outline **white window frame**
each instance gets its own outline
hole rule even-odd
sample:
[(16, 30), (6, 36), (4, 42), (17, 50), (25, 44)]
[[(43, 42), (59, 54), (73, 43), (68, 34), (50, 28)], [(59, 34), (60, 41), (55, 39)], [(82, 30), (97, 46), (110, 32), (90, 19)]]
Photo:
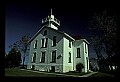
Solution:
[(45, 52), (45, 57), (46, 55), (46, 51), (41, 51), (40, 62), (40, 63), (44, 63), (46, 62), (41, 62), (42, 56), (42, 52)]
[(71, 48), (71, 41), (69, 39), (69, 48)]
[[(46, 45), (46, 40), (47, 38), (43, 38), (41, 39), (41, 47), (45, 48), (46, 46), (45, 46)], [(44, 39), (44, 41), (43, 44), (42, 44), (42, 41)], [(47, 40), (48, 41), (48, 40)], [(42, 45), (43, 45), (43, 46)]]
[(53, 43), (54, 45), (53, 40), (53, 38), (56, 37), (56, 41), (55, 45), (56, 43), (55, 47), (57, 44), (57, 36), (53, 36), (52, 39), (52, 45), (54, 48)]
[(57, 61), (57, 49), (55, 49), (51, 51), (51, 63), (52, 61), (52, 52), (55, 51), (56, 51), (56, 60), (55, 64)]
[[(81, 58), (81, 49), (82, 48), (78, 47), (76, 48), (77, 50), (76, 49), (77, 52), (77, 58)], [(78, 57), (78, 48), (79, 48), (79, 55), (80, 57)]]
[(87, 53), (87, 44), (85, 42), (85, 53)]
[(34, 45), (34, 49), (38, 49), (36, 48), (38, 47), (35, 48), (35, 46), (38, 42), (38, 38), (36, 41), (35, 39)]
[[(36, 53), (36, 58), (37, 56), (37, 52), (34, 52), (32, 55), (32, 63), (33, 61), (34, 53)], [(35, 62), (34, 61), (34, 63), (35, 63)]]
[[(71, 52), (69, 52), (68, 61), (68, 63), (72, 63), (72, 57)], [(69, 59), (70, 59), (70, 60), (69, 61)]]

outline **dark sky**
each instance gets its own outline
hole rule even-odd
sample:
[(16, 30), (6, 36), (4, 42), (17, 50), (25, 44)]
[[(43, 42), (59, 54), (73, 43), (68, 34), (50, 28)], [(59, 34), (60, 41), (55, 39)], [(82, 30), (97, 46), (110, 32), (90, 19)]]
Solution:
[[(78, 0), (80, 2), (67, 2), (59, 1), (59, 0), (53, 3), (53, 2), (44, 1), (44, 2), (40, 0), (39, 2), (35, 0), (29, 1), (30, 0), (24, 1), (18, 0), (16, 1), (18, 2), (9, 0), (5, 2), (5, 52), (6, 50), (7, 54), (10, 49), (7, 47), (11, 44), (12, 44), (18, 40), (20, 40), (23, 35), (27, 35), (32, 37), (41, 27), (41, 23), (43, 18), (47, 17), (50, 12), (50, 10), (52, 7), (54, 16), (59, 20), (60, 20), (61, 25), (59, 28), (60, 31), (63, 31), (71, 35), (79, 35), (85, 38), (90, 42), (89, 39), (90, 34), (91, 36), (91, 31), (88, 29), (90, 20), (90, 16), (91, 18), (93, 16), (95, 12), (100, 12), (106, 9), (107, 8), (111, 10), (112, 11), (117, 11), (119, 7), (117, 7), (117, 5), (112, 2), (111, 4), (97, 1), (98, 2), (81, 2)], [(92, 48), (91, 43), (89, 46), (89, 53), (90, 57), (96, 57), (95, 53)], [(115, 5), (114, 7), (112, 6)]]

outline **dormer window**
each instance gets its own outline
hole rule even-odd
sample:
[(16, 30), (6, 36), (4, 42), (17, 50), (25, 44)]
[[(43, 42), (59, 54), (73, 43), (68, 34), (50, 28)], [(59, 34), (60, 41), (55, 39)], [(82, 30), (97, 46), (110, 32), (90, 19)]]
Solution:
[(47, 30), (45, 30), (43, 35), (45, 35), (43, 36), (47, 35)]

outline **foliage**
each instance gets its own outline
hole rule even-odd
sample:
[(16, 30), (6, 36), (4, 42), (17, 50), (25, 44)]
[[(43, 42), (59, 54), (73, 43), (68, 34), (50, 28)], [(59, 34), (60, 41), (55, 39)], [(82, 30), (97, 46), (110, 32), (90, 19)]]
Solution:
[(23, 57), (23, 68), (24, 66), (25, 59), (27, 55), (27, 51), (29, 50), (29, 45), (30, 45), (29, 41), (29, 37), (25, 35), (26, 36), (22, 36), (22, 39), (19, 41), (18, 42), (19, 48), (23, 53), (22, 57), (23, 55), (22, 59)]
[(26, 56), (28, 56), (27, 52), (29, 49), (29, 45), (30, 45), (29, 41), (29, 37), (25, 35), (23, 36), (22, 36), (21, 40), (17, 41), (12, 45), (8, 46), (12, 48), (14, 46), (17, 50), (21, 51), (22, 55), (23, 66), (24, 68), (24, 64)]
[[(104, 11), (103, 12), (99, 14), (94, 14), (96, 15), (92, 17), (90, 28), (91, 29), (97, 32), (93, 37), (95, 41), (92, 43), (96, 44), (94, 45), (94, 49), (96, 52), (98, 59), (99, 60), (101, 60), (99, 56), (100, 55), (103, 60), (103, 57), (100, 52), (100, 50), (104, 49), (105, 53), (107, 54), (108, 58), (111, 58), (115, 53), (116, 45), (115, 47), (116, 43), (116, 35), (117, 27), (116, 23), (114, 19), (115, 19), (113, 15), (112, 15), (106, 10)], [(96, 35), (98, 38), (99, 39), (95, 39)], [(109, 61), (110, 62), (110, 66), (111, 66), (111, 62)]]
[(92, 72), (93, 70), (93, 65), (92, 67), (91, 63), (89, 63), (89, 67)]
[(84, 65), (82, 63), (78, 63), (76, 66), (76, 71), (82, 72), (82, 68), (84, 68)]
[(20, 51), (17, 51), (16, 48), (12, 48), (10, 52), (9, 51), (8, 55), (5, 56), (5, 65), (6, 69), (8, 67), (12, 68), (11, 67), (15, 68), (13, 67), (19, 67), (21, 62), (21, 55)]
[(104, 58), (102, 54), (102, 49), (103, 51), (102, 47), (103, 48), (102, 40), (99, 36), (95, 36), (91, 38), (92, 40), (91, 39), (93, 47), (93, 48), (97, 56), (97, 62), (100, 69), (101, 69), (101, 67), (103, 63), (102, 62), (104, 61), (102, 61)]

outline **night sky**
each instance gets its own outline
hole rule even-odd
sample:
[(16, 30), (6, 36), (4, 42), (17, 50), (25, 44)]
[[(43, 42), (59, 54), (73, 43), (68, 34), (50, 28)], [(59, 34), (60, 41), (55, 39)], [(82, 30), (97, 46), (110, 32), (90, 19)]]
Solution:
[[(96, 2), (78, 2), (80, 3), (74, 2), (60, 2), (56, 0), (56, 2), (54, 3), (49, 2), (45, 1), (44, 2), (40, 0), (39, 2), (34, 0), (32, 1), (26, 0), (28, 1), (21, 1), (17, 0), (17, 2), (9, 0), (11, 1), (5, 1), (5, 50), (7, 54), (10, 50), (8, 46), (19, 40), (20, 40), (23, 35), (27, 35), (31, 37), (41, 28), (42, 20), (43, 18), (47, 17), (50, 12), (51, 7), (53, 11), (53, 15), (59, 20), (61, 25), (60, 24), (59, 30), (67, 33), (70, 35), (79, 35), (85, 38), (90, 42), (89, 36), (90, 37), (92, 32), (88, 29), (90, 20), (90, 16), (91, 18), (93, 16), (95, 12), (100, 12), (106, 9), (107, 8), (111, 10), (112, 11), (117, 11), (118, 9), (117, 5), (114, 4), (114, 3), (109, 4)], [(89, 46), (89, 56), (92, 57), (96, 57), (95, 53), (92, 48), (91, 43)], [(110, 5), (115, 5), (114, 7), (113, 7)]]

